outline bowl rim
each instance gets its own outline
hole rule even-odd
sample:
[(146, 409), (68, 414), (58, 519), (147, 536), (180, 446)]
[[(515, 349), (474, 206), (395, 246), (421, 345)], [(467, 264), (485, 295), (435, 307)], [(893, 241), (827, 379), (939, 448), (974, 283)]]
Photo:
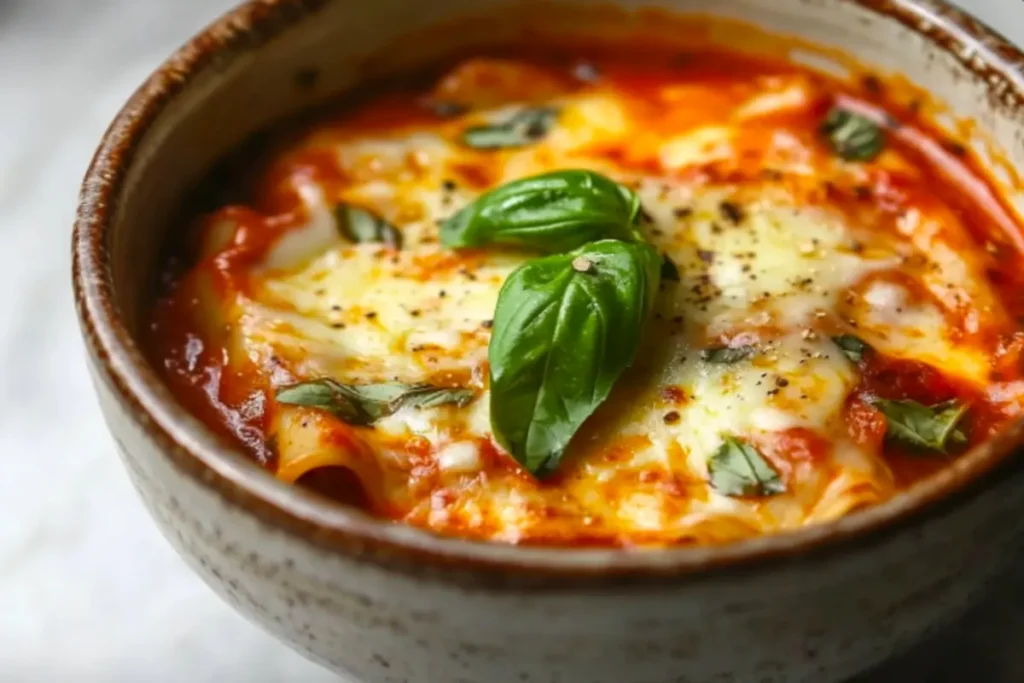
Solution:
[[(992, 439), (964, 455), (935, 476), (880, 504), (827, 523), (722, 545), (647, 549), (586, 549), (529, 547), (445, 537), (332, 504), (279, 480), (219, 438), (177, 403), (133, 340), (115, 305), (108, 240), (120, 195), (140, 142), (169, 103), (195, 78), (218, 61), (254, 50), (326, 6), (330, 0), (249, 0), (212, 23), (166, 60), (127, 101), (104, 135), (82, 183), (73, 237), (73, 286), (80, 325), (94, 368), (94, 381), (105, 385), (172, 466), (221, 498), (225, 503), (328, 553), (421, 577), (499, 588), (526, 584), (535, 589), (620, 585), (647, 586), (719, 576), (726, 572), (761, 571), (781, 563), (815, 560), (890, 539), (902, 529), (947, 514), (1024, 467), (1018, 446), (1024, 442), (1024, 418), (1017, 420)], [(978, 20), (940, 0), (840, 0), (896, 20), (955, 57), (983, 80), (1001, 107), (1024, 107), (1024, 52)]]

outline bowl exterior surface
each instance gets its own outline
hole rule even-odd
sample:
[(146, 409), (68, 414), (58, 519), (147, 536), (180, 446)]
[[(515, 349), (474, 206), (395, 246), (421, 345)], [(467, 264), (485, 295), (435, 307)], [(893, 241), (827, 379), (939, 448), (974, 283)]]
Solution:
[(746, 573), (661, 585), (555, 591), (527, 586), (476, 586), (389, 568), (374, 562), (340, 556), (263, 522), (171, 464), (137, 420), (100, 379), (102, 406), (134, 483), (163, 533), (201, 576), (231, 605), (313, 659), (366, 683), (623, 683), (710, 683), (772, 681), (819, 683), (842, 681), (904, 649), (952, 619), (977, 600), (1024, 540), (1019, 513), (1024, 487), (1018, 478), (945, 515), (851, 554)]

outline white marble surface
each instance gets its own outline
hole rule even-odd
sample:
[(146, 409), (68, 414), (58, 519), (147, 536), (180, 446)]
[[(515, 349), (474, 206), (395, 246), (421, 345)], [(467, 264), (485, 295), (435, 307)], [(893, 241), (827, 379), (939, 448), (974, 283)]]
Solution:
[[(230, 4), (230, 0), (0, 0), (0, 282), (7, 295), (0, 297), (0, 345), (5, 389), (0, 395), (0, 635), (0, 681), (145, 681), (149, 683), (314, 682), (339, 681), (268, 637), (221, 603), (182, 563), (153, 527), (124, 474), (95, 406), (84, 365), (70, 296), (68, 243), (77, 187), (95, 144), (120, 103), (171, 50)], [(1024, 680), (1015, 657), (1000, 658), (1000, 648), (985, 648), (994, 638), (969, 628), (967, 637), (953, 637), (945, 648), (975, 660), (1001, 661), (990, 673), (971, 679), (999, 683)], [(1024, 4), (1019, 0), (964, 0), (964, 4), (1012, 37), (1024, 43)], [(998, 617), (1007, 625), (998, 629), (1007, 647), (1024, 637), (1024, 620), (1003, 604), (975, 619), (989, 625)], [(916, 668), (902, 680), (927, 680)], [(1021, 630), (1009, 639), (1011, 621)]]

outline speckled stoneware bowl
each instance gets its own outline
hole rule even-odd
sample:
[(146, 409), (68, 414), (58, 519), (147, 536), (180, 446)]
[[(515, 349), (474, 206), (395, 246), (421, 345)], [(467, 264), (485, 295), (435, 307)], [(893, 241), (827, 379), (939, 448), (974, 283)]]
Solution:
[[(519, 0), (268, 0), (245, 5), (206, 30), (165, 63), (130, 100), (106, 134), (83, 185), (74, 241), (74, 276), (78, 308), (99, 400), (133, 480), (164, 534), (215, 590), (249, 617), (322, 664), (366, 682), (503, 683), (827, 682), (842, 680), (883, 660), (954, 617), (976, 598), (1024, 539), (1024, 460), (1017, 449), (1024, 435), (1021, 422), (935, 477), (889, 502), (828, 525), (723, 547), (649, 551), (528, 549), (444, 539), (320, 501), (275, 479), (224, 443), (178, 405), (139, 351), (135, 339), (169, 221), (184, 194), (222, 154), (256, 130), (375, 76), (407, 68), (466, 46), (607, 30), (666, 31), (666, 16), (638, 13), (640, 7), (729, 17), (838, 51), (802, 49), (792, 56), (826, 68), (840, 51), (884, 71), (902, 73), (948, 105), (947, 122), (972, 118), (979, 148), (1024, 168), (1024, 55), (977, 22), (939, 2), (918, 0), (628, 0), (605, 4), (549, 0), (533, 7)], [(457, 19), (476, 13), (472, 30), (459, 30)], [(740, 29), (718, 36), (750, 43)], [(447, 22), (449, 29), (430, 35), (422, 33)]]

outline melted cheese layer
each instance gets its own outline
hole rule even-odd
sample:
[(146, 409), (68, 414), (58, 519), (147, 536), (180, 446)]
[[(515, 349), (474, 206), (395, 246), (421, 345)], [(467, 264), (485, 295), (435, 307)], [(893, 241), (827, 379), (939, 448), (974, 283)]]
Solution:
[[(309, 136), (294, 153), (315, 151), (331, 160), (336, 177), (322, 178), (284, 157), (279, 191), (295, 197), (294, 219), (257, 260), (229, 266), (246, 277), (216, 295), (231, 364), (255, 369), (262, 391), (303, 379), (327, 377), (350, 383), (397, 381), (474, 387), (479, 395), (470, 406), (401, 410), (369, 427), (352, 427), (313, 409), (270, 405), (268, 415), (282, 477), (296, 482), (306, 470), (331, 464), (356, 471), (377, 512), (445, 533), (513, 542), (654, 544), (725, 541), (831, 519), (894, 494), (897, 484), (879, 445), (852, 430), (846, 413), (863, 377), (831, 338), (856, 333), (883, 355), (934, 365), (979, 389), (990, 381), (993, 349), (979, 342), (981, 332), (1006, 328), (1007, 317), (984, 275), (984, 258), (965, 253), (968, 231), (949, 210), (928, 203), (894, 218), (871, 202), (852, 208), (821, 188), (834, 184), (859, 187), (875, 170), (914, 167), (894, 149), (872, 164), (851, 165), (832, 156), (806, 122), (820, 95), (806, 74), (780, 73), (739, 82), (730, 91), (714, 84), (666, 82), (643, 97), (615, 81), (571, 88), (556, 78), (538, 80), (534, 90), (509, 73), (537, 67), (482, 60), (465, 64), (441, 82), (443, 92), (459, 91), (460, 78), (488, 84), (477, 109), (454, 119), (365, 130), (343, 122)], [(576, 437), (555, 478), (540, 482), (523, 473), (494, 443), (489, 416), (487, 345), (498, 292), (507, 275), (530, 255), (497, 250), (453, 252), (438, 245), (438, 224), (487, 189), (515, 178), (561, 168), (594, 168), (637, 190), (646, 213), (645, 236), (679, 266), (680, 281), (663, 283), (641, 350), (611, 397)], [(765, 498), (725, 496), (709, 483), (709, 461), (728, 436), (752, 442), (786, 482), (786, 493)], [(484, 153), (459, 144), (459, 132), (469, 125), (505, 119), (529, 101), (559, 107), (558, 126), (534, 145)], [(341, 201), (363, 207), (401, 227), (403, 248), (345, 242), (334, 226), (333, 206)], [(749, 347), (748, 357), (729, 363), (716, 362), (710, 349)], [(704, 113), (685, 103), (707, 101)]]

